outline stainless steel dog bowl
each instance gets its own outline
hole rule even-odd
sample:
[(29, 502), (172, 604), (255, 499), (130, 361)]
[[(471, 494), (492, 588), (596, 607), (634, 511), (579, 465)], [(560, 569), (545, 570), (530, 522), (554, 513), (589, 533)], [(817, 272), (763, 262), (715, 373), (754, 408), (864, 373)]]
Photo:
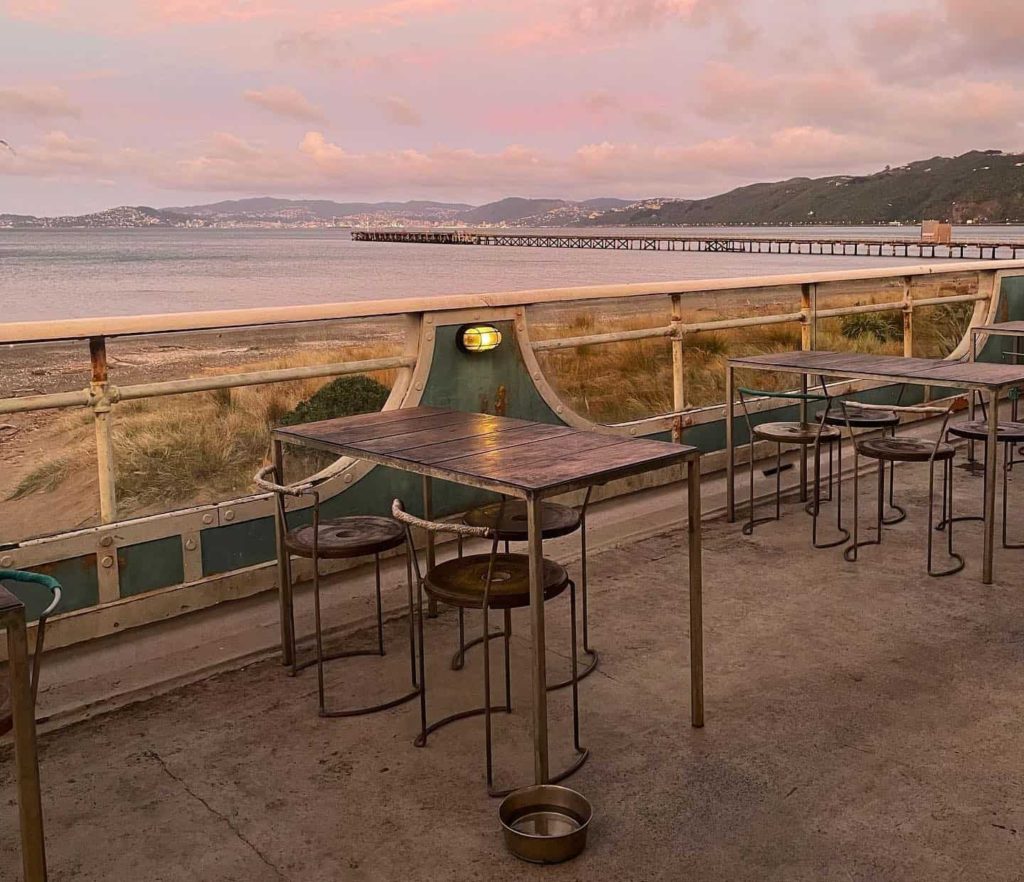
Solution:
[(503, 800), (499, 809), (499, 817), (503, 828), (506, 845), (511, 853), (524, 860), (536, 863), (559, 863), (575, 857), (585, 849), (588, 826), (592, 817), (592, 808), (588, 800), (580, 794), (568, 788), (555, 785), (535, 785), (514, 791)]

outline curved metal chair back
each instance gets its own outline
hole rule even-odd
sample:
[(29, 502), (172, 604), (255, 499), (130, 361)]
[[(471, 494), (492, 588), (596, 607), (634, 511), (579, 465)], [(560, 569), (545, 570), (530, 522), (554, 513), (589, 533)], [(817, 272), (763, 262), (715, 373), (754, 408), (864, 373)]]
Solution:
[(849, 407), (855, 407), (860, 411), (867, 410), (876, 410), (889, 412), (938, 416), (943, 416), (928, 462), (933, 462), (945, 437), (949, 419), (959, 403), (963, 403), (966, 407), (966, 399), (959, 396), (950, 400), (949, 404), (944, 407), (932, 405), (889, 405), (871, 404), (859, 402), (849, 402), (845, 399), (840, 402), (848, 434), (856, 450), (857, 446), (849, 414)]
[(461, 538), (478, 538), (491, 539), (490, 557), (484, 586), (483, 601), (484, 608), (488, 605), (495, 564), (498, 552), (499, 542), (497, 531), (489, 527), (475, 527), (463, 523), (431, 521), (417, 517), (407, 512), (401, 500), (396, 498), (392, 504), (392, 516), (405, 526), (408, 555), (415, 573), (417, 584), (422, 584), (423, 579), (418, 556), (412, 536), (412, 528), (416, 527), (430, 533), (450, 533)]
[[(815, 421), (818, 427), (815, 442), (816, 447), (820, 445), (820, 438), (825, 425), (825, 418), (832, 400), (828, 394), (794, 392), (763, 390), (746, 387), (737, 389), (741, 406), (748, 431), (748, 437), (752, 440), (754, 436), (753, 428), (747, 403), (749, 397), (769, 399), (792, 400), (802, 402), (825, 402), (827, 406), (823, 409), (820, 419)], [(802, 424), (810, 426), (811, 424), (802, 420)]]
[(48, 605), (40, 614), (37, 620), (36, 639), (32, 662), (31, 683), (31, 693), (33, 705), (36, 701), (47, 620), (55, 611), (60, 602), (62, 594), (62, 587), (56, 579), (43, 574), (18, 570), (0, 569), (0, 581), (8, 581), (40, 585), (51, 590), (51, 601)]

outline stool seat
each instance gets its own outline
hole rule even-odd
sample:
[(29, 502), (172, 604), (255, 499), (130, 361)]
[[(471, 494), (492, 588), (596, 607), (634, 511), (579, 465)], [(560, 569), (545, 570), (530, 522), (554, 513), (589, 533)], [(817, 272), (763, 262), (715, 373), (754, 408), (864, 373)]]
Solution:
[[(464, 522), (469, 526), (490, 528), (495, 531), (499, 540), (508, 541), (526, 541), (528, 537), (527, 520), (527, 507), (524, 500), (508, 500), (504, 505), (496, 503), (480, 507), (467, 512), (464, 517)], [(578, 529), (581, 523), (580, 514), (572, 507), (546, 502), (541, 504), (541, 527), (542, 537), (546, 539), (567, 535)]]
[[(985, 442), (988, 437), (988, 423), (984, 420), (976, 420), (949, 426), (948, 433), (962, 438)], [(1024, 442), (1024, 423), (1016, 422), (999, 422), (997, 429), (998, 441), (1010, 443)]]
[[(920, 439), (903, 436), (897, 437), (872, 438), (857, 442), (857, 449), (860, 454), (870, 458), (896, 462), (927, 462), (936, 450), (934, 443)], [(956, 450), (950, 445), (941, 442), (935, 454), (936, 460), (944, 460), (953, 458)]]
[[(375, 516), (350, 516), (319, 522), (318, 555), (322, 558), (349, 558), (381, 553), (404, 543), (406, 534), (401, 524), (390, 518)], [(294, 554), (305, 557), (313, 557), (313, 528), (311, 524), (288, 531), (285, 537), (285, 546)]]
[[(825, 418), (826, 425), (869, 429), (894, 428), (899, 426), (900, 420), (897, 414), (892, 411), (881, 411), (861, 409), (848, 405), (846, 411), (841, 410), (831, 410)], [(822, 415), (820, 411), (814, 416), (820, 421)]]
[(820, 440), (824, 442), (836, 440), (841, 437), (841, 433), (836, 427), (828, 425), (819, 428), (819, 424), (792, 422), (770, 422), (757, 425), (753, 427), (753, 433), (756, 437), (774, 442), (800, 444), (804, 445), (813, 444), (819, 437), (820, 428)]
[[(424, 578), (424, 588), (428, 594), (448, 604), (463, 608), (481, 609), (491, 554), (476, 554), (446, 561), (432, 568)], [(489, 597), (489, 608), (510, 609), (528, 606), (530, 602), (529, 556), (521, 554), (496, 554)], [(544, 601), (557, 597), (567, 586), (570, 581), (566, 570), (557, 563), (545, 558), (543, 562)]]

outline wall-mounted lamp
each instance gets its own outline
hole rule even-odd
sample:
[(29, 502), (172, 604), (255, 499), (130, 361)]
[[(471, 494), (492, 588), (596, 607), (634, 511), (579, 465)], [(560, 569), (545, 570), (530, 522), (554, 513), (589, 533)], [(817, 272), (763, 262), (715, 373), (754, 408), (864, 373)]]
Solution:
[(478, 353), (492, 351), (501, 343), (502, 335), (495, 327), (487, 325), (466, 325), (459, 328), (457, 335), (457, 345), (460, 350), (467, 353)]

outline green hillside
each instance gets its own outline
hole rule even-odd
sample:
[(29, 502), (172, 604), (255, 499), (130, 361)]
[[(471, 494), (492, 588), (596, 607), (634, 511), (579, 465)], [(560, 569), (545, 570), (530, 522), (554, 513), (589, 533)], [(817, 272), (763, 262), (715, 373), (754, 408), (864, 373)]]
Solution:
[(714, 197), (695, 200), (668, 200), (605, 213), (594, 222), (603, 225), (716, 224), (864, 224), (896, 221), (915, 223), (927, 218), (962, 223), (969, 221), (995, 223), (1024, 221), (1024, 154), (1009, 154), (998, 151), (973, 151), (957, 157), (937, 157), (863, 176), (834, 176), (816, 179), (796, 178), (780, 182), (748, 185)]

